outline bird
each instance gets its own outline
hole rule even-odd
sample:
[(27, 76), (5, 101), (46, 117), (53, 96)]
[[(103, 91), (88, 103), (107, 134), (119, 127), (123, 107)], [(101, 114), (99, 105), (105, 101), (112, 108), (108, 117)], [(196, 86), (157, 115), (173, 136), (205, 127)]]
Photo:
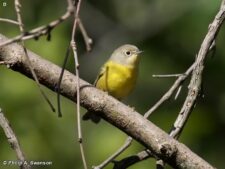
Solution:
[[(128, 44), (125, 44), (115, 49), (110, 57), (101, 68), (99, 73), (94, 83), (94, 86), (99, 89), (106, 92), (110, 95), (114, 97), (119, 100), (121, 100), (130, 94), (134, 88), (135, 87), (138, 76), (138, 72), (140, 59), (140, 53), (142, 53), (142, 51), (138, 49), (139, 48), (134, 45)], [(94, 113), (90, 111), (83, 115), (82, 119), (85, 120), (91, 120), (95, 123), (99, 123), (100, 119), (101, 119), (100, 116), (99, 116)]]

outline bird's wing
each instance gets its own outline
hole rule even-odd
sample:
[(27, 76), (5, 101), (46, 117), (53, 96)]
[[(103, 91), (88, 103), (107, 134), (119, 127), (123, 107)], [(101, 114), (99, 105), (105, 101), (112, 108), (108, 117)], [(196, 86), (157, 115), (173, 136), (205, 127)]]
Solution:
[(106, 66), (103, 66), (100, 70), (100, 71), (95, 81), (94, 80), (94, 85), (95, 87), (98, 81), (104, 74), (106, 70)]

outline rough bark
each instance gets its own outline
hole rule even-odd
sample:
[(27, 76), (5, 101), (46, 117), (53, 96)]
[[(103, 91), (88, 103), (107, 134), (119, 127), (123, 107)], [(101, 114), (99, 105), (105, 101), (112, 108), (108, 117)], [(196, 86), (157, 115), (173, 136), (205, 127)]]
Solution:
[[(206, 169), (213, 168), (212, 166), (190, 150), (188, 147), (172, 138), (165, 132), (146, 119), (133, 109), (125, 105), (114, 98), (95, 88), (88, 83), (80, 79), (80, 101), (82, 106), (91, 111), (95, 112), (104, 119), (110, 123), (135, 139), (147, 148), (152, 151), (153, 154), (166, 162), (174, 168), (187, 168)], [(42, 58), (30, 51), (28, 51), (32, 64), (40, 83), (54, 91), (60, 74), (61, 68), (54, 64)], [(0, 48), (0, 61), (8, 63), (10, 68), (23, 74), (31, 78), (31, 75), (28, 64), (26, 61), (22, 47), (17, 44), (11, 44)], [(67, 71), (65, 71), (60, 90), (63, 95), (76, 103), (76, 77)], [(0, 43), (8, 39), (0, 34)]]

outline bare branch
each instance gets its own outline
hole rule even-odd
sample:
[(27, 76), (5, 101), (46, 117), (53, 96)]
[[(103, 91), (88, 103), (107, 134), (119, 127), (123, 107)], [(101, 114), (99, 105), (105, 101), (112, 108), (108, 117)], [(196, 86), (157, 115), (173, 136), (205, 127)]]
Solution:
[(191, 65), (184, 74), (181, 74), (171, 87), (161, 98), (156, 104), (147, 111), (144, 115), (145, 118), (147, 118), (160, 106), (167, 100), (168, 100), (177, 89), (184, 81), (190, 74), (192, 71), (194, 67), (195, 63)]
[[(203, 69), (204, 65), (203, 67), (204, 60), (208, 52), (215, 48), (215, 39), (220, 27), (221, 26), (225, 16), (224, 17), (225, 0), (223, 0), (221, 4), (221, 6), (220, 10), (214, 20), (212, 24), (210, 24), (208, 33), (207, 34), (203, 42), (198, 55), (196, 58), (196, 60), (192, 65), (184, 74), (162, 75), (153, 75), (153, 77), (178, 77), (178, 78), (174, 83), (172, 86), (163, 96), (150, 110), (145, 113), (144, 117), (147, 118), (160, 106), (167, 100), (171, 97), (175, 90), (178, 88), (177, 92), (175, 96), (175, 100), (177, 98), (180, 92), (182, 87), (181, 85), (185, 79), (189, 76), (193, 69), (195, 69), (192, 75), (192, 79), (189, 86), (189, 93), (186, 99), (187, 103), (184, 103), (184, 105), (181, 110), (175, 122), (174, 126), (175, 127), (171, 130), (170, 135), (176, 138), (181, 131), (185, 124), (189, 115), (187, 115), (191, 112), (192, 108), (188, 109), (188, 110), (185, 114), (184, 112), (185, 106), (190, 103), (187, 100), (197, 91), (193, 90), (196, 86), (191, 82), (193, 81), (197, 81), (197, 86), (199, 89), (201, 86), (201, 78)], [(157, 160), (157, 167), (159, 167), (163, 168), (165, 163), (161, 160)], [(197, 94), (193, 101), (189, 106), (193, 107), (198, 95), (199, 94)], [(200, 68), (199, 64), (200, 63), (202, 68)], [(200, 89), (196, 92), (198, 93), (200, 90)], [(192, 91), (191, 90), (192, 87)]]
[(78, 140), (80, 148), (81, 155), (83, 164), (85, 169), (87, 169), (87, 164), (84, 151), (83, 145), (82, 134), (81, 123), (80, 106), (80, 85), (79, 68), (79, 64), (77, 50), (75, 38), (75, 36), (77, 25), (79, 21), (79, 15), (80, 7), (82, 0), (78, 0), (77, 2), (75, 16), (72, 32), (71, 41), (70, 45), (72, 49), (75, 63), (73, 64), (75, 64), (76, 82), (76, 88), (77, 94), (76, 92), (77, 99), (76, 97), (77, 105), (76, 103), (77, 111), (77, 124), (78, 136)]
[[(153, 107), (144, 114), (144, 118), (148, 118), (153, 112), (167, 100), (170, 98), (177, 88), (178, 88), (177, 95), (176, 93), (175, 99), (176, 99), (181, 89), (181, 85), (185, 79), (189, 76), (192, 71), (194, 67), (194, 63), (184, 74), (179, 74), (178, 78), (171, 87), (161, 98)], [(115, 156), (118, 156), (120, 154), (129, 147), (130, 144), (127, 144), (129, 145), (124, 148), (120, 148), (115, 154), (118, 154)], [(109, 161), (109, 162), (113, 160), (112, 158), (109, 158), (105, 161)], [(130, 139), (130, 143), (132, 140), (133, 139)], [(124, 146), (125, 145), (121, 146), (124, 147)], [(138, 162), (140, 161), (135, 161)], [(110, 159), (110, 161), (108, 160)], [(123, 151), (120, 151), (121, 150)]]
[(22, 162), (20, 167), (23, 169), (31, 169), (31, 166), (27, 164), (25, 164), (26, 159), (25, 161), (24, 153), (23, 153), (19, 144), (19, 142), (14, 132), (10, 126), (9, 122), (4, 115), (2, 110), (1, 109), (0, 107), (0, 125), (4, 131), (8, 141), (11, 146), (11, 147), (16, 153), (17, 159)]
[(86, 49), (88, 52), (91, 51), (91, 46), (93, 42), (93, 41), (88, 35), (86, 31), (80, 18), (79, 18), (78, 22), (80, 30), (84, 39), (85, 45), (86, 45)]
[(18, 25), (20, 24), (16, 21), (9, 19), (4, 18), (0, 18), (0, 22), (4, 22), (12, 24)]
[(177, 99), (181, 91), (182, 87), (182, 85), (180, 85), (179, 88), (178, 88), (175, 96), (174, 99), (175, 101)]
[[(32, 74), (32, 75), (34, 78), (38, 88), (41, 93), (41, 94), (50, 107), (53, 112), (55, 112), (55, 109), (53, 105), (47, 96), (42, 89), (35, 72), (33, 68), (32, 67), (29, 56), (27, 52), (27, 48), (26, 50), (23, 39), (21, 42), (22, 48), (23, 46), (24, 53), (26, 57), (27, 61), (29, 65), (29, 68)], [(15, 0), (15, 8), (17, 16), (17, 20), (18, 20), (20, 32), (23, 34), (25, 33), (24, 26), (22, 19), (21, 13), (20, 12), (21, 4), (19, 0)]]
[(210, 24), (208, 32), (203, 41), (202, 44), (195, 61), (195, 66), (192, 73), (191, 81), (190, 81), (188, 94), (184, 103), (174, 124), (174, 126), (170, 133), (171, 136), (176, 138), (177, 137), (178, 137), (182, 130), (195, 105), (197, 99), (200, 95), (201, 89), (202, 80), (202, 76), (204, 68), (204, 65), (205, 59), (209, 51), (211, 46), (215, 41), (215, 39), (220, 28), (225, 18), (225, 5), (223, 5), (220, 10), (215, 17), (215, 18), (211, 24)]
[[(88, 83), (80, 79), (80, 104), (88, 110), (96, 113), (104, 119), (127, 134), (132, 137), (152, 152), (156, 156), (175, 168), (200, 168), (209, 169), (214, 168), (184, 145), (180, 143), (146, 119), (133, 109), (125, 105), (114, 98), (108, 95), (104, 92), (97, 89)], [(58, 82), (61, 68), (47, 61), (33, 53), (28, 51), (34, 69), (37, 70), (37, 76), (40, 82), (47, 87), (55, 91), (55, 87)], [(11, 69), (18, 71), (31, 78), (32, 77), (27, 64), (25, 61), (25, 57), (21, 47), (17, 44), (12, 44), (7, 46), (0, 48), (0, 61), (12, 61)], [(72, 74), (65, 70), (61, 85), (61, 94), (75, 102), (77, 90), (73, 86), (77, 84), (77, 78)], [(2, 35), (0, 35), (0, 43), (7, 39)]]
[(0, 43), (0, 47), (11, 44), (12, 43), (24, 40), (26, 40), (34, 38), (38, 38), (43, 35), (49, 35), (52, 29), (53, 29), (58, 25), (67, 19), (72, 15), (73, 15), (74, 11), (74, 6), (69, 3), (68, 1), (68, 5), (66, 13), (63, 15), (58, 19), (51, 22), (45, 26), (41, 26), (37, 28), (33, 29), (32, 30), (28, 32), (24, 32), (24, 33), (15, 37), (11, 39), (6, 40), (8, 41), (2, 42)]
[(119, 161), (113, 161), (114, 165), (113, 169), (125, 169), (132, 165), (136, 163), (147, 159), (151, 157), (153, 157), (153, 156), (149, 150), (145, 150), (143, 151), (138, 153), (138, 154), (127, 157)]
[(62, 80), (66, 65), (67, 62), (70, 54), (70, 51), (71, 47), (69, 43), (67, 50), (66, 51), (66, 52), (62, 67), (62, 69), (59, 76), (59, 80), (56, 87), (57, 95), (57, 99), (58, 113), (58, 117), (62, 117), (61, 107), (60, 96), (61, 84)]
[(183, 75), (181, 74), (168, 74), (166, 75), (152, 75), (152, 77), (158, 78), (162, 78), (175, 77), (179, 77)]
[[(99, 165), (97, 166), (92, 167), (95, 169), (101, 169), (105, 167), (105, 166), (111, 162), (125, 150), (131, 145), (133, 139), (131, 137), (127, 137), (127, 138), (123, 146), (122, 146), (113, 154), (103, 162)], [(114, 162), (115, 164), (116, 166), (116, 162)]]

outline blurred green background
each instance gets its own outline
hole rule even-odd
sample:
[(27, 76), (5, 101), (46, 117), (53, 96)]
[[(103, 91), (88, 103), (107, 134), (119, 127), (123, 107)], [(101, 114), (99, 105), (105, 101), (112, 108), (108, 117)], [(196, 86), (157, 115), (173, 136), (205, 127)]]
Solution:
[[(106, 0), (83, 0), (80, 16), (88, 33), (94, 42), (92, 51), (87, 54), (81, 34), (77, 31), (77, 42), (79, 57), (81, 78), (91, 83), (94, 81), (100, 67), (107, 59), (115, 48), (126, 43), (136, 44), (143, 52), (139, 80), (135, 90), (124, 102), (143, 114), (165, 93), (174, 82), (175, 78), (163, 78), (159, 79), (153, 78), (151, 74), (165, 74), (182, 73), (192, 64), (210, 23), (219, 9), (220, 0), (191, 0), (187, 1), (181, 0)], [(31, 80), (16, 72), (11, 71), (4, 66), (0, 66), (0, 106), (4, 111), (18, 137), (22, 148), (28, 160), (39, 161), (53, 161), (52, 166), (37, 166), (32, 168), (60, 169), (65, 168), (82, 169), (82, 164), (77, 139), (75, 105), (67, 99), (62, 98), (63, 118), (58, 118), (50, 109), (41, 96), (36, 84)], [(180, 140), (195, 152), (217, 168), (225, 168), (224, 158), (225, 142), (225, 135), (223, 130), (225, 126), (225, 55), (224, 40), (225, 34), (224, 27), (222, 27), (217, 40), (217, 49), (214, 57), (208, 56), (204, 74), (203, 85), (204, 98), (199, 100), (181, 136)], [(127, 135), (103, 121), (98, 125), (88, 122), (82, 123), (83, 130), (85, 151), (89, 167), (99, 164), (121, 146)], [(52, 38), (49, 43), (44, 36), (37, 41), (33, 40), (26, 41), (26, 47), (43, 57), (57, 64), (62, 65), (67, 46), (70, 40), (71, 33), (72, 19), (65, 22), (52, 31)], [(66, 9), (66, 1), (59, 0), (37, 1), (22, 0), (22, 14), (26, 31), (38, 26), (46, 24), (62, 15)], [(184, 85), (181, 95), (176, 101), (172, 98), (161, 107), (151, 116), (150, 120), (165, 131), (169, 131), (181, 107), (187, 92), (188, 79)], [(2, 160), (16, 160), (15, 153), (11, 149), (2, 130), (0, 130), (0, 168), (7, 169), (19, 168), (15, 166), (3, 166)], [(13, 1), (0, 0), (0, 18), (16, 19)], [(18, 35), (18, 27), (0, 21), (0, 33), (10, 37)], [(148, 168), (155, 168), (155, 159), (149, 159), (130, 167), (131, 169)], [(117, 159), (131, 155), (143, 150), (142, 146), (134, 142), (131, 147)], [(47, 94), (56, 106), (56, 93), (44, 88)], [(71, 57), (66, 69), (73, 71), (73, 61)], [(3, 7), (2, 2), (7, 2), (7, 6)], [(81, 113), (86, 113), (84, 108)], [(112, 168), (112, 163), (107, 168)]]

